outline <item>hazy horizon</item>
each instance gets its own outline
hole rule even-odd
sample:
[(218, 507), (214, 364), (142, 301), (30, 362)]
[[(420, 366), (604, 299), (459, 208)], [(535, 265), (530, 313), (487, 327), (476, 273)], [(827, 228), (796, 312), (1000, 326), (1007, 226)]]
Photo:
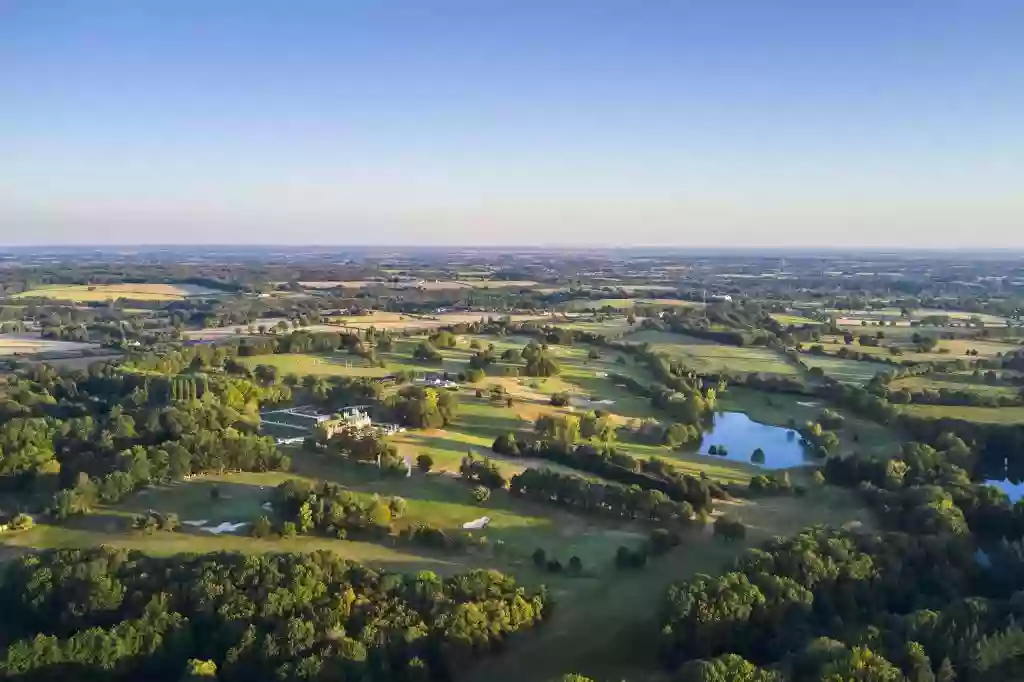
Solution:
[(0, 245), (258, 245), (483, 246), (871, 249), (1018, 249), (1024, 240), (1024, 4), (1002, 0), (980, 3), (685, 2), (638, 3), (619, 0), (346, 3), (304, 2), (44, 3), (14, 0), (0, 7)]

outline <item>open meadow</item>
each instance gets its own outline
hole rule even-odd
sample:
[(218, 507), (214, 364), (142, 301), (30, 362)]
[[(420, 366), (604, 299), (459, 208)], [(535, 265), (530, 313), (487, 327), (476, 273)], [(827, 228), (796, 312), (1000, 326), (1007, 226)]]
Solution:
[(896, 379), (889, 383), (889, 391), (906, 390), (913, 392), (930, 391), (951, 391), (958, 392), (969, 391), (983, 396), (1012, 398), (1020, 395), (1024, 387), (1009, 385), (985, 383), (981, 377), (975, 377), (972, 372), (958, 372), (945, 374), (933, 374), (921, 376), (913, 376)]
[(650, 330), (640, 330), (632, 333), (625, 337), (626, 342), (649, 343), (653, 349), (680, 361), (699, 372), (754, 373), (773, 374), (785, 376), (795, 376), (800, 374), (800, 370), (778, 353), (768, 348), (757, 346), (737, 347), (666, 331)]
[[(846, 347), (859, 353), (885, 359), (910, 360), (918, 362), (952, 362), (958, 360), (994, 359), (1020, 349), (1020, 344), (1003, 341), (960, 337), (951, 339), (943, 337), (943, 332), (924, 327), (916, 328), (903, 328), (903, 331), (894, 333), (893, 329), (888, 327), (880, 331), (884, 336), (877, 339), (878, 330), (854, 328), (850, 329), (855, 337), (865, 334), (876, 338), (878, 346), (863, 345), (856, 339), (847, 345), (841, 335), (825, 334), (821, 336), (820, 342), (827, 354), (834, 355), (842, 348)], [(935, 347), (929, 351), (918, 350), (913, 339), (915, 334), (936, 339)], [(898, 349), (897, 355), (890, 349)]]
[(989, 407), (916, 404), (900, 406), (901, 411), (913, 416), (929, 419), (938, 419), (947, 418), (979, 423), (1002, 424), (1019, 424), (1024, 422), (1024, 407), (1019, 406), (1007, 407)]
[(810, 369), (819, 368), (826, 376), (843, 383), (858, 385), (865, 384), (878, 374), (891, 370), (890, 366), (880, 362), (855, 360), (836, 357), (829, 355), (817, 355), (805, 353), (800, 356), (801, 361)]

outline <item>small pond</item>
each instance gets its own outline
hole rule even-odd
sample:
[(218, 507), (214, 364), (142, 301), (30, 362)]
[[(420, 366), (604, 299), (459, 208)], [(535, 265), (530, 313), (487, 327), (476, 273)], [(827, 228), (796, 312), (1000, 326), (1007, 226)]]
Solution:
[(810, 461), (801, 445), (799, 434), (786, 428), (765, 424), (751, 420), (744, 412), (720, 412), (715, 414), (712, 427), (705, 432), (698, 454), (708, 455), (710, 448), (725, 446), (727, 456), (711, 455), (726, 460), (751, 463), (751, 456), (755, 449), (760, 448), (765, 454), (764, 462), (755, 464), (766, 469), (779, 469), (802, 465)]
[(1008, 479), (1000, 480), (986, 480), (985, 483), (997, 488), (1007, 494), (1011, 503), (1015, 503), (1024, 497), (1024, 481), (1020, 481), (1014, 482)]

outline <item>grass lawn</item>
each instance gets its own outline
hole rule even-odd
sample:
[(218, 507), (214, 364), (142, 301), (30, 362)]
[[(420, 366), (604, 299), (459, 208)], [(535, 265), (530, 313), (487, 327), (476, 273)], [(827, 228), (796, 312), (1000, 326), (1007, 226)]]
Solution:
[(214, 290), (193, 285), (132, 283), (128, 284), (64, 285), (46, 285), (14, 295), (13, 298), (47, 298), (61, 300), (88, 302), (104, 301), (110, 299), (125, 298), (137, 300), (160, 301), (169, 301), (182, 300), (188, 297), (218, 294)]
[(280, 376), (295, 374), (301, 377), (309, 375), (326, 376), (366, 376), (370, 377), (385, 376), (390, 372), (386, 369), (370, 365), (364, 358), (342, 351), (330, 354), (270, 354), (241, 357), (238, 359), (251, 369), (259, 365), (268, 365), (276, 368)]
[(640, 343), (647, 342), (658, 352), (664, 353), (673, 358), (681, 360), (684, 364), (700, 372), (762, 373), (794, 376), (800, 373), (799, 369), (788, 362), (777, 353), (765, 347), (740, 347), (716, 343), (711, 341), (674, 333), (655, 330), (642, 330), (628, 335), (625, 340)]

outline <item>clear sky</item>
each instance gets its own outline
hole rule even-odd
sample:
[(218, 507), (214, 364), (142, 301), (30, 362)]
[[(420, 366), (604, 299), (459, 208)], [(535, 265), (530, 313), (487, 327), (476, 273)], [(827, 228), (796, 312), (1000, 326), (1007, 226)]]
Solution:
[(137, 243), (509, 244), (552, 245), (835, 246), (1024, 247), (1024, 3), (1020, 0), (346, 0), (0, 0), (0, 244)]

